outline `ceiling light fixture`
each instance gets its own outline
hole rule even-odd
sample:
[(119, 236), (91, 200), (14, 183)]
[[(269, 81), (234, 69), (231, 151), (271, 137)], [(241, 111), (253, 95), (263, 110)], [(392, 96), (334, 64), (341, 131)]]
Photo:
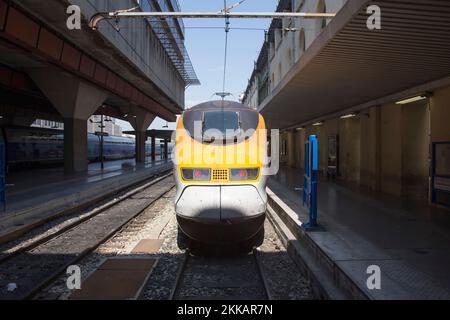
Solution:
[(402, 100), (396, 102), (396, 104), (401, 105), (407, 104), (423, 100), (427, 98), (427, 96), (425, 95), (421, 95), (417, 96), (409, 98)]
[(353, 113), (351, 114), (347, 114), (340, 117), (341, 119), (345, 119), (352, 118), (357, 116), (357, 114)]

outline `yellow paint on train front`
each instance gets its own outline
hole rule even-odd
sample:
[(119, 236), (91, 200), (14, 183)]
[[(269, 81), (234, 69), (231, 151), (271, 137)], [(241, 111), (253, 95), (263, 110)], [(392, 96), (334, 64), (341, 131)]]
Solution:
[[(241, 183), (258, 181), (260, 178), (262, 167), (267, 155), (266, 148), (267, 143), (265, 121), (260, 114), (259, 119), (258, 126), (253, 135), (249, 138), (239, 143), (228, 144), (224, 146), (220, 146), (212, 144), (204, 144), (192, 138), (184, 127), (183, 122), (183, 117), (179, 118), (177, 126), (176, 141), (175, 158), (181, 181), (188, 183), (198, 183), (202, 184), (214, 182), (226, 182)], [(198, 181), (184, 180), (181, 173), (181, 168), (206, 168), (213, 169), (252, 168), (259, 168), (259, 173), (257, 179), (245, 181), (223, 181), (225, 180)]]

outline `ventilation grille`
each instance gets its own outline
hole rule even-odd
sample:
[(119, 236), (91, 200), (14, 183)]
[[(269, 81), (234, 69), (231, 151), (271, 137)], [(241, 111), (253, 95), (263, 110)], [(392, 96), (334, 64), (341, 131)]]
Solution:
[(217, 181), (227, 181), (228, 179), (228, 169), (213, 169), (212, 172), (212, 180)]

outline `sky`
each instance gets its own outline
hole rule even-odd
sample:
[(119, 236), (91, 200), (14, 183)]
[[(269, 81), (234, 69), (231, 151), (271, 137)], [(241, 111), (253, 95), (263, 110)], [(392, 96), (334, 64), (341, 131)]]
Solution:
[[(184, 19), (185, 28), (185, 44), (194, 68), (201, 83), (201, 86), (191, 86), (186, 90), (185, 105), (188, 108), (205, 101), (219, 99), (213, 94), (222, 90), (225, 36), (223, 19)], [(269, 29), (270, 19), (231, 19), (231, 29), (228, 37), (228, 59), (226, 73), (226, 83), (225, 92), (233, 93), (228, 99), (237, 101), (241, 93), (245, 91), (250, 76), (264, 40), (264, 29)], [(189, 12), (218, 12), (224, 7), (224, 0), (178, 0), (182, 11)], [(274, 12), (279, 0), (247, 0), (233, 11), (238, 12)], [(149, 128), (154, 129), (162, 129), (167, 123), (158, 117)], [(127, 122), (118, 121), (124, 130), (132, 130)], [(235, 4), (240, 0), (227, 0), (228, 6)], [(261, 30), (233, 30), (233, 28), (248, 28)], [(169, 129), (175, 129), (175, 123), (169, 123)], [(212, 27), (215, 29), (201, 28), (197, 27)]]

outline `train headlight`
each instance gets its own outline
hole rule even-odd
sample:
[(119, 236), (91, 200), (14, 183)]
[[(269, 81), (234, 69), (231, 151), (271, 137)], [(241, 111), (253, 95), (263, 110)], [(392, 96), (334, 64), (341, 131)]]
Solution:
[(259, 169), (257, 168), (241, 168), (237, 169), (231, 169), (230, 172), (230, 180), (234, 181), (255, 180), (257, 179), (259, 173)]
[(182, 176), (184, 180), (197, 181), (209, 181), (211, 177), (211, 171), (210, 169), (198, 168), (183, 168), (182, 171)]

